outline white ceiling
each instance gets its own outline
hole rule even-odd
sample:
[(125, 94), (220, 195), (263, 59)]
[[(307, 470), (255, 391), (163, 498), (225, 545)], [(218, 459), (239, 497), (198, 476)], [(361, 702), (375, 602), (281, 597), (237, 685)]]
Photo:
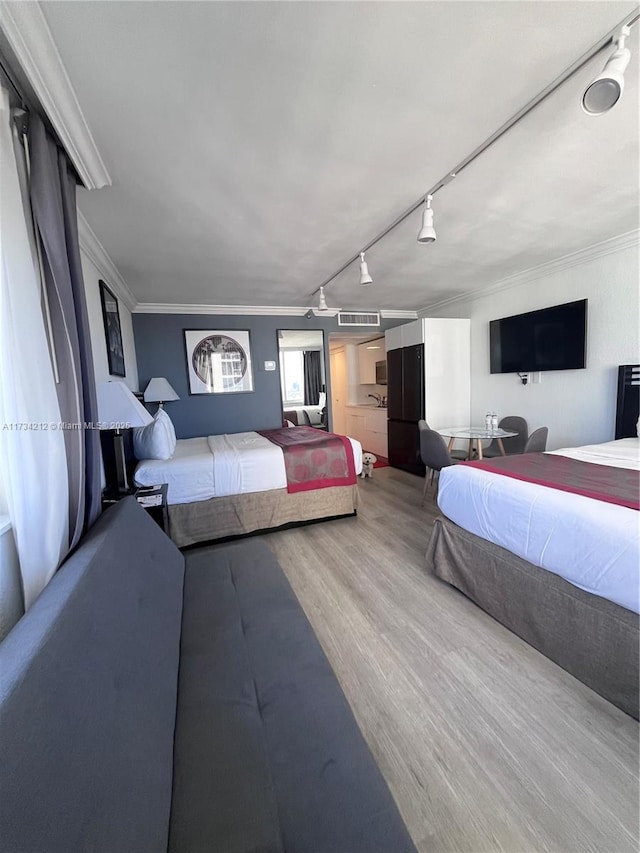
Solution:
[[(258, 2), (49, 2), (42, 7), (82, 108), (113, 179), (113, 187), (79, 194), (81, 210), (140, 302), (308, 306), (316, 286), (635, 8), (632, 2)], [(623, 102), (603, 117), (584, 116), (578, 103), (586, 81), (601, 69), (607, 54), (595, 59), (434, 198), (438, 242), (429, 246), (417, 245), (418, 212), (367, 254), (374, 285), (360, 288), (355, 264), (327, 288), (328, 304), (345, 308), (419, 309), (638, 227), (638, 25), (631, 40), (632, 55)]]

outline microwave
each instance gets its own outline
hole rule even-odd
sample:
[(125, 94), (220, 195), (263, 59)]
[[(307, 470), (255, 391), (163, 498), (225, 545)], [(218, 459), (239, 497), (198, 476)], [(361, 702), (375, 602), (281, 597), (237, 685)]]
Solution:
[(376, 384), (381, 385), (387, 385), (387, 364), (386, 359), (382, 361), (377, 361), (375, 365)]

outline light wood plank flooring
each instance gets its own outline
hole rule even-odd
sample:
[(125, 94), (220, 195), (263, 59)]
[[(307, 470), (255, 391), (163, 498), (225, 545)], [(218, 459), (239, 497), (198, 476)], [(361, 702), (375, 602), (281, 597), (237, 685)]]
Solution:
[(267, 535), (266, 540), (281, 563), (333, 667), (420, 853), (436, 851), (563, 851), (636, 851), (638, 847), (638, 724), (495, 622), (458, 592), (425, 573), (424, 554), (436, 508), (432, 495), (424, 509), (420, 507), (422, 480), (391, 468), (376, 470), (372, 480), (360, 481), (362, 506), (357, 517)]

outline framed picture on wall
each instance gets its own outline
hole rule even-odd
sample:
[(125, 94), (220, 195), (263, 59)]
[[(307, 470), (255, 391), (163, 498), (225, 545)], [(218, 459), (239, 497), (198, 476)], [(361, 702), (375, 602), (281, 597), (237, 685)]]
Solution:
[(113, 376), (125, 377), (125, 364), (123, 343), (119, 313), (118, 302), (115, 296), (103, 280), (99, 280), (99, 284), (103, 319), (106, 341), (109, 372)]
[(190, 394), (221, 394), (254, 392), (250, 346), (249, 332), (244, 330), (184, 330), (189, 389)]

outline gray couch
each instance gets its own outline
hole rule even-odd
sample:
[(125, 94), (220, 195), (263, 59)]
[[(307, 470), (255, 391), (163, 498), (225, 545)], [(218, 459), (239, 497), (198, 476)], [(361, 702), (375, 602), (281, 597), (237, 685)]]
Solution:
[(0, 845), (4, 853), (189, 851), (320, 853), (401, 853), (416, 851), (335, 677), (283, 573), (265, 543), (255, 539), (190, 553), (186, 560), (133, 499), (126, 499), (107, 511), (0, 646)]

